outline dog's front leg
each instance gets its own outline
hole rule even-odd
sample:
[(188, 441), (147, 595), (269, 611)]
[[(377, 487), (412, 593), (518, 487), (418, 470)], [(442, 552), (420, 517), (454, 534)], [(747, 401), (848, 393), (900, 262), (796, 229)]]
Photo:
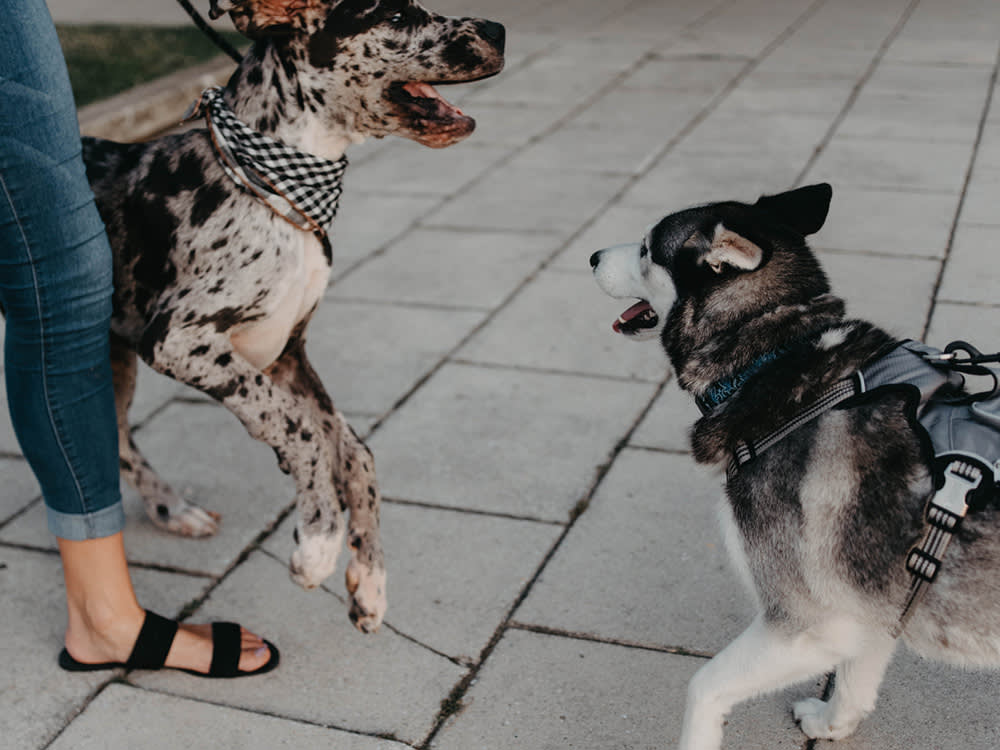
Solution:
[(337, 456), (340, 475), (338, 481), (345, 495), (350, 514), (349, 529), (349, 546), (351, 550), (351, 560), (345, 573), (346, 585), (352, 599), (350, 618), (363, 632), (371, 632), (380, 625), (387, 606), (386, 585), (386, 572), (380, 534), (380, 515), (381, 497), (375, 474), (374, 458), (370, 450), (356, 434), (340, 413), (335, 413), (335, 422), (337, 433)]
[(296, 503), (299, 516), (299, 541), (290, 566), (293, 579), (306, 589), (315, 588), (333, 572), (345, 532), (343, 519), (333, 482), (334, 458), (332, 446), (323, 438), (324, 426), (316, 422), (310, 403), (280, 387), (236, 352), (227, 336), (211, 325), (189, 328), (174, 328), (152, 325), (139, 351), (154, 369), (200, 390), (223, 404), (242, 422), (250, 435), (274, 448), (281, 466), (291, 474), (296, 484)]
[(756, 695), (772, 691), (830, 670), (839, 659), (824, 647), (821, 639), (811, 632), (786, 634), (765, 622), (763, 616), (759, 616), (745, 631), (698, 671), (690, 681), (681, 739), (679, 745), (680, 750), (719, 750), (722, 744), (724, 718), (735, 705)]
[(375, 474), (374, 459), (370, 451), (334, 406), (321, 381), (305, 356), (303, 332), (299, 331), (292, 336), (281, 357), (265, 371), (278, 384), (311, 404), (317, 422), (321, 424), (334, 451), (333, 481), (343, 510), (349, 510), (349, 544), (351, 558), (345, 573), (346, 585), (351, 598), (350, 618), (362, 632), (374, 632), (381, 624), (387, 607), (386, 572), (379, 528), (381, 498)]
[(895, 650), (896, 641), (886, 632), (878, 632), (858, 643), (858, 651), (837, 668), (833, 694), (828, 702), (812, 697), (793, 704), (794, 715), (804, 733), (811, 738), (817, 739), (839, 740), (851, 735), (863, 719), (874, 710), (882, 678)]

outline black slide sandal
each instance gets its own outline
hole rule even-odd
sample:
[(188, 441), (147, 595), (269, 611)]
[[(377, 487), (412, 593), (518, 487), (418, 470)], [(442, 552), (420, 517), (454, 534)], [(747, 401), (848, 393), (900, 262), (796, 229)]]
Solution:
[(117, 668), (157, 670), (164, 669), (176, 669), (199, 677), (216, 678), (231, 678), (264, 674), (278, 666), (280, 655), (277, 648), (268, 641), (264, 641), (270, 652), (270, 659), (254, 671), (241, 671), (238, 667), (241, 650), (241, 630), (238, 624), (226, 622), (212, 622), (213, 657), (208, 673), (181, 668), (164, 667), (165, 661), (178, 628), (178, 623), (147, 610), (145, 619), (127, 662), (108, 662), (92, 664), (80, 662), (73, 658), (65, 648), (59, 653), (58, 662), (62, 669), (73, 672), (87, 672), (108, 670)]

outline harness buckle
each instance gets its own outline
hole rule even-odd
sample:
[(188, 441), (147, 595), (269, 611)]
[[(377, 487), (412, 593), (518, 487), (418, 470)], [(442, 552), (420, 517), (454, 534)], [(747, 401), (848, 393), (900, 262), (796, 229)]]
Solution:
[(953, 460), (944, 470), (944, 486), (932, 497), (926, 512), (928, 523), (952, 533), (968, 512), (968, 499), (970, 494), (980, 486), (984, 474), (976, 465), (960, 460)]

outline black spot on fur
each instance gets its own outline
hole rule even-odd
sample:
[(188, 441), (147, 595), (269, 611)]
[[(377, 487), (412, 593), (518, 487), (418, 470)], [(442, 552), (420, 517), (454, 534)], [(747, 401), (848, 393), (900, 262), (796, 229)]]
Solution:
[(263, 73), (259, 64), (249, 68), (246, 72), (246, 77), (247, 81), (251, 86), (258, 87), (263, 83)]
[(155, 316), (147, 325), (137, 347), (137, 352), (146, 362), (153, 361), (156, 345), (162, 342), (170, 328), (170, 323), (172, 315), (171, 311), (165, 311)]
[(168, 507), (160, 503), (157, 507), (157, 515), (162, 519), (167, 519), (170, 515)]
[[(314, 67), (330, 68), (341, 48), (340, 41), (367, 31), (382, 21), (380, 14), (372, 11), (377, 0), (343, 0), (329, 13), (322, 29), (313, 34), (309, 42), (309, 61)], [(371, 58), (371, 51), (366, 43), (365, 48), (365, 56)]]
[(209, 352), (211, 346), (205, 345), (201, 345), (196, 347), (189, 352), (189, 356), (194, 357), (199, 357), (203, 356)]
[(221, 183), (215, 182), (203, 186), (196, 191), (193, 201), (190, 217), (191, 224), (195, 227), (201, 227), (208, 219), (222, 204), (229, 195), (229, 190), (223, 187)]
[(198, 325), (213, 325), (216, 331), (221, 333), (229, 330), (235, 325), (244, 322), (251, 322), (260, 318), (261, 314), (248, 315), (245, 311), (240, 308), (226, 307), (212, 314), (203, 316), (198, 319)]
[(194, 151), (189, 151), (182, 154), (173, 177), (174, 186), (177, 192), (195, 190), (204, 183), (205, 165), (201, 158)]
[(230, 396), (237, 391), (239, 385), (237, 379), (233, 379), (225, 383), (215, 386), (208, 386), (203, 389), (208, 395), (218, 401), (222, 401)]
[(215, 364), (221, 367), (225, 367), (229, 365), (232, 360), (232, 356), (230, 352), (226, 352), (216, 357)]
[(483, 57), (474, 50), (474, 38), (463, 34), (443, 48), (442, 59), (450, 69), (471, 71), (483, 65), (484, 61)]
[(170, 255), (175, 242), (178, 221), (167, 207), (165, 196), (157, 195), (148, 198), (141, 194), (130, 194), (123, 203), (125, 247), (119, 249), (126, 262), (132, 261), (132, 276), (135, 286), (134, 304), (142, 313), (147, 310), (151, 300), (164, 290), (172, 286), (177, 276), (177, 270)]

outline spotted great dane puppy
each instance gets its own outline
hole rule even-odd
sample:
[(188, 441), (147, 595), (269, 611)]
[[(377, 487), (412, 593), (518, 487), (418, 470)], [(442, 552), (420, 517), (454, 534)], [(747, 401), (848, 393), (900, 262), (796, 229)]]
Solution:
[[(372, 455), (336, 409), (305, 354), (305, 328), (327, 285), (333, 256), (325, 232), (306, 216), (304, 227), (262, 198), (269, 187), (225, 158), (233, 156), (212, 126), (133, 145), (85, 138), (84, 153), (89, 177), (114, 250), (115, 281), (112, 344), (123, 475), (141, 494), (152, 522), (169, 531), (193, 537), (216, 532), (218, 516), (187, 502), (156, 474), (130, 437), (127, 415), (134, 389), (137, 354), (155, 370), (207, 393), (233, 411), (252, 436), (274, 448), (281, 468), (295, 479), (298, 516), (290, 568), (294, 581), (313, 589), (332, 573), (346, 531), (342, 513), (349, 512), (347, 535), (352, 557), (345, 572), (352, 620), (365, 633), (379, 628), (386, 607), (385, 570), (379, 531), (380, 498)], [(217, 105), (263, 139), (335, 166), (349, 144), (397, 133), (432, 147), (446, 147), (469, 135), (476, 123), (440, 96), (432, 85), (471, 81), (495, 74), (503, 68), (504, 26), (485, 20), (437, 16), (410, 0), (213, 0), (215, 15), (228, 10), (239, 29), (255, 40), (226, 87), (217, 92)]]

